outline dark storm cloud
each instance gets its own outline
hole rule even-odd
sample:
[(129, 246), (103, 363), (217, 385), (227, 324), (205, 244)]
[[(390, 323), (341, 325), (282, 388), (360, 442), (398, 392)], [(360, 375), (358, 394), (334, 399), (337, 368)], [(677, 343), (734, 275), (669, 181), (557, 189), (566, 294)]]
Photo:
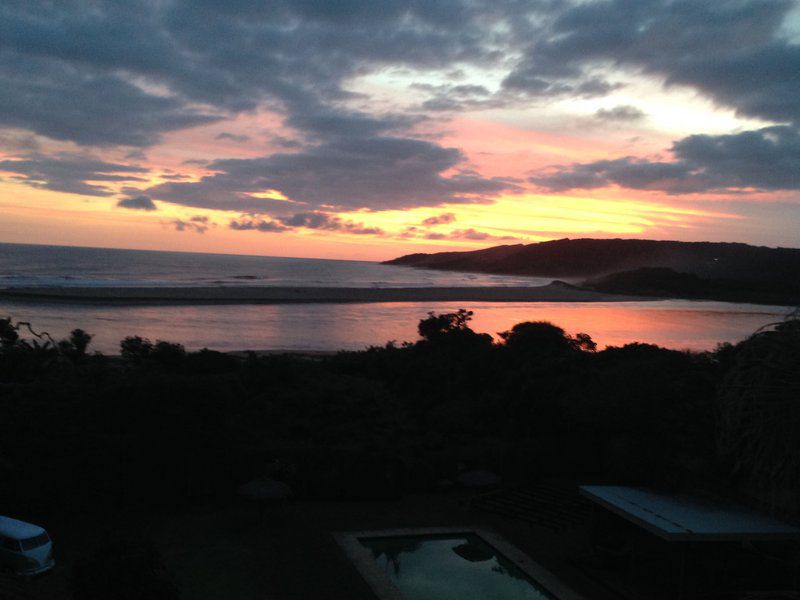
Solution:
[(4, 2), (0, 7), (0, 121), (58, 139), (68, 139), (84, 144), (121, 144), (145, 146), (158, 141), (160, 133), (213, 121), (221, 114), (253, 110), (264, 102), (286, 113), (291, 125), (318, 136), (353, 125), (358, 133), (385, 131), (386, 125), (339, 112), (334, 104), (351, 96), (341, 85), (347, 78), (388, 64), (441, 69), (457, 61), (492, 62), (498, 53), (487, 40), (484, 25), (503, 16), (498, 11), (457, 0), (433, 3), (399, 2), (326, 2), (283, 1), (263, 2), (126, 1), (66, 2)]
[(16, 174), (15, 178), (28, 185), (42, 189), (92, 196), (109, 196), (114, 194), (107, 186), (91, 182), (117, 182), (146, 181), (136, 175), (148, 172), (146, 168), (122, 164), (111, 163), (78, 154), (62, 153), (51, 156), (36, 153), (32, 153), (19, 158), (0, 160), (0, 170)]
[(505, 87), (537, 95), (580, 95), (581, 86), (587, 86), (586, 95), (593, 89), (602, 95), (613, 81), (597, 73), (620, 67), (658, 76), (668, 85), (678, 84), (692, 86), (721, 105), (732, 107), (741, 115), (779, 121), (800, 121), (800, 77), (800, 47), (779, 35), (779, 27), (794, 4), (792, 0), (764, 0), (749, 2), (738, 0), (703, 2), (691, 0), (605, 0), (577, 3), (560, 13), (532, 39), (523, 58), (505, 80)]
[(800, 47), (778, 36), (779, 27), (793, 4), (792, 0), (716, 0), (602, 0), (586, 2), (549, 1), (545, 2), (443, 0), (438, 2), (342, 0), (338, 1), (276, 0), (271, 2), (215, 1), (97, 0), (50, 2), (29, 0), (0, 3), (0, 112), (2, 122), (53, 137), (88, 144), (151, 145), (160, 134), (266, 105), (285, 114), (292, 125), (315, 137), (344, 132), (349, 123), (358, 135), (375, 135), (397, 126), (398, 116), (357, 118), (341, 110), (340, 102), (352, 97), (343, 84), (350, 78), (389, 66), (449, 72), (464, 65), (507, 70), (509, 57), (522, 55), (505, 78), (505, 92), (488, 96), (478, 85), (451, 86), (429, 98), (427, 110), (447, 110), (475, 102), (502, 102), (506, 94), (599, 96), (619, 86), (607, 70), (622, 67), (659, 76), (668, 84), (687, 84), (746, 115), (782, 120), (798, 119)]
[[(465, 158), (459, 150), (416, 138), (412, 129), (435, 112), (518, 105), (533, 98), (604, 96), (621, 85), (612, 72), (642, 73), (670, 85), (687, 85), (743, 115), (783, 122), (800, 122), (800, 47), (779, 35), (779, 28), (794, 2), (787, 0), (701, 2), (697, 0), (496, 1), (446, 0), (427, 2), (408, 0), (275, 0), (268, 2), (193, 0), (64, 0), (60, 2), (8, 0), (0, 3), (0, 125), (89, 146), (123, 145), (142, 148), (160, 142), (164, 133), (210, 123), (262, 108), (282, 116), (292, 138), (275, 138), (294, 151), (250, 159), (210, 161), (206, 166), (214, 173), (197, 182), (168, 182), (140, 192), (156, 199), (191, 206), (286, 217), (297, 213), (333, 210), (405, 208), (456, 202), (487, 202), (499, 192), (519, 189), (507, 179), (490, 179), (464, 170)], [(738, 154), (734, 140), (692, 138), (675, 143), (676, 164), (623, 159), (568, 167), (534, 181), (554, 189), (615, 183), (674, 191), (737, 188), (747, 179), (769, 189), (793, 184), (782, 159), (759, 174), (747, 167), (765, 168), (765, 160), (717, 156), (723, 149)], [(452, 82), (419, 90), (429, 94), (416, 111), (372, 112), (368, 100), (347, 89), (351, 79), (391, 67), (439, 73)], [(79, 170), (72, 176), (54, 167), (19, 173), (33, 186), (90, 195), (110, 195), (108, 188), (90, 181), (121, 181), (119, 171), (87, 173)], [(475, 66), (506, 74), (498, 92), (456, 80)], [(634, 120), (635, 109), (620, 107), (596, 114), (602, 120)], [(770, 139), (762, 129), (740, 143), (769, 150)], [(269, 189), (278, 190), (291, 201), (251, 196)], [(222, 132), (220, 139), (245, 142), (242, 135)]]
[[(456, 169), (465, 160), (458, 150), (415, 139), (407, 131), (426, 117), (410, 113), (369, 113), (343, 106), (344, 101), (359, 99), (343, 87), (347, 79), (388, 66), (445, 70), (460, 62), (490, 66), (503, 58), (500, 39), (485, 28), (507, 18), (502, 4), (482, 6), (463, 0), (373, 3), (354, 0), (325, 3), (286, 0), (267, 3), (174, 0), (170, 2), (135, 0), (128, 2), (69, 2), (4, 2), (0, 7), (0, 122), (58, 139), (99, 146), (117, 144), (143, 147), (158, 142), (162, 133), (211, 122), (262, 106), (279, 113), (298, 136), (284, 145), (303, 150), (295, 154), (276, 154), (246, 161), (214, 161), (208, 166), (218, 173), (197, 184), (167, 183), (142, 192), (161, 200), (197, 207), (286, 214), (286, 206), (248, 195), (267, 188), (278, 189), (305, 210), (334, 207), (379, 209), (458, 202), (487, 201), (490, 195), (511, 185), (465, 172), (442, 178), (441, 171)], [(479, 86), (455, 86), (452, 92), (460, 97), (485, 95)], [(234, 134), (222, 133), (221, 139), (244, 140)]]
[(152, 211), (158, 210), (155, 204), (148, 196), (142, 195), (120, 199), (117, 203), (118, 207), (137, 210)]
[(728, 135), (692, 135), (674, 143), (672, 150), (676, 160), (672, 162), (650, 161), (628, 157), (612, 160), (605, 160), (559, 167), (553, 172), (533, 176), (530, 181), (549, 191), (562, 191), (575, 188), (596, 188), (613, 184), (628, 188), (660, 190), (676, 194), (711, 191), (731, 191), (753, 188), (764, 190), (800, 190), (800, 133), (794, 128), (787, 126), (778, 126)]
[(0, 125), (21, 128), (58, 140), (68, 140), (87, 145), (104, 146), (120, 144), (135, 146), (146, 146), (159, 141), (161, 133), (216, 121), (219, 116), (190, 107), (184, 102), (173, 97), (163, 97), (147, 93), (118, 75), (75, 66), (63, 61), (48, 60), (0, 50)]
[[(502, 191), (519, 189), (513, 182), (497, 178), (484, 178), (471, 172), (458, 172), (445, 178), (442, 173), (457, 167), (465, 160), (462, 153), (454, 148), (445, 148), (429, 142), (406, 138), (385, 137), (341, 138), (291, 154), (281, 153), (254, 159), (231, 159), (214, 161), (206, 167), (217, 172), (196, 182), (160, 184), (146, 191), (155, 198), (183, 205), (256, 212), (291, 210), (291, 203), (270, 204), (246, 195), (270, 189), (277, 190), (295, 202), (311, 210), (322, 209), (350, 210), (355, 209), (396, 209), (452, 203), (487, 202), (490, 196)], [(248, 207), (239, 207), (238, 201), (248, 201)]]
[(256, 197), (249, 195), (265, 189), (249, 181), (237, 181), (232, 177), (213, 175), (204, 177), (198, 182), (165, 182), (149, 188), (143, 191), (157, 200), (195, 208), (243, 212), (255, 214), (271, 213), (280, 214), (292, 209), (293, 203), (281, 199)]

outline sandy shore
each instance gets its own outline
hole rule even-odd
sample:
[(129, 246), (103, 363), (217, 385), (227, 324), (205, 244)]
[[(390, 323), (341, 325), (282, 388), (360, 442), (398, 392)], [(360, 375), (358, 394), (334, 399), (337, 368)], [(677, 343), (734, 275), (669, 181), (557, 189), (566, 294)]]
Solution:
[(245, 304), (412, 302), (446, 302), (477, 301), (500, 302), (605, 302), (655, 299), (607, 294), (580, 289), (567, 284), (555, 282), (549, 285), (537, 287), (446, 287), (424, 288), (360, 288), (274, 287), (140, 288), (117, 287), (11, 288), (0, 289), (0, 299), (79, 303), (116, 304)]

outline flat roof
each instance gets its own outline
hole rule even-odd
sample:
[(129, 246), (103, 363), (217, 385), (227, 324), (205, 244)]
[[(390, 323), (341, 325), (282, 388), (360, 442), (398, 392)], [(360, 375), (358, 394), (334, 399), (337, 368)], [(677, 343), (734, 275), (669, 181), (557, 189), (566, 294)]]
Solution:
[(0, 516), (0, 535), (15, 539), (26, 539), (37, 536), (45, 532), (45, 530), (39, 526), (4, 516)]
[(627, 520), (668, 541), (745, 541), (799, 539), (800, 529), (761, 513), (720, 501), (656, 491), (644, 488), (621, 486), (591, 486), (580, 486), (581, 495)]

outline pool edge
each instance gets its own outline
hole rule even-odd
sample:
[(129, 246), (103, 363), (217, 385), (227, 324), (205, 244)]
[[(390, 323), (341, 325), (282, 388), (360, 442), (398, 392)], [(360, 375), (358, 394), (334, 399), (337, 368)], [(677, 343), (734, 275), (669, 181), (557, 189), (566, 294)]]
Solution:
[(534, 581), (538, 582), (559, 600), (587, 600), (557, 577), (499, 534), (489, 529), (478, 527), (465, 526), (459, 527), (404, 528), (380, 530), (363, 530), (331, 533), (335, 540), (379, 600), (407, 600), (386, 574), (381, 571), (368, 549), (360, 543), (359, 538), (399, 537), (410, 536), (476, 534), (515, 565)]

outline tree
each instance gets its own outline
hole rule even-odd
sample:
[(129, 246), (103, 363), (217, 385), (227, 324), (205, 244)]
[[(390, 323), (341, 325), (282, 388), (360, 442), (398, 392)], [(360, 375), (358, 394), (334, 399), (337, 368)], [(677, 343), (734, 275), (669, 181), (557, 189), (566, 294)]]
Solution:
[(475, 333), (468, 325), (474, 313), (463, 308), (454, 313), (436, 314), (430, 311), (427, 318), (420, 321), (418, 328), (419, 334), (423, 339), (423, 343), (465, 348), (490, 347), (492, 343), (491, 335)]
[(800, 319), (792, 318), (755, 334), (734, 348), (733, 364), (724, 378), (718, 392), (718, 447), (722, 456), (729, 461), (734, 473), (749, 491), (756, 493), (775, 510), (797, 512), (796, 500), (800, 495), (800, 358)]
[(79, 328), (77, 328), (71, 332), (69, 340), (77, 356), (85, 356), (87, 348), (93, 337), (92, 335)]
[(549, 355), (565, 355), (583, 351), (595, 352), (596, 344), (587, 333), (578, 333), (574, 338), (569, 336), (562, 328), (546, 321), (516, 323), (511, 330), (500, 333), (500, 337), (504, 340), (506, 348), (514, 352), (522, 354)]
[(418, 328), (419, 333), (422, 338), (429, 341), (433, 341), (446, 335), (458, 332), (471, 331), (467, 323), (472, 319), (474, 312), (463, 309), (459, 309), (456, 313), (446, 313), (437, 315), (433, 312), (429, 312), (427, 318), (420, 321)]
[(120, 341), (120, 350), (123, 358), (139, 362), (146, 358), (152, 350), (153, 344), (149, 339), (138, 336), (129, 336)]
[(6, 318), (4, 319), (0, 319), (0, 345), (5, 348), (9, 348), (15, 345), (19, 339), (19, 335), (16, 327), (12, 323), (10, 318)]
[(73, 330), (68, 339), (62, 340), (58, 343), (58, 348), (62, 355), (74, 360), (79, 359), (85, 356), (87, 348), (93, 337), (92, 335), (79, 328)]

